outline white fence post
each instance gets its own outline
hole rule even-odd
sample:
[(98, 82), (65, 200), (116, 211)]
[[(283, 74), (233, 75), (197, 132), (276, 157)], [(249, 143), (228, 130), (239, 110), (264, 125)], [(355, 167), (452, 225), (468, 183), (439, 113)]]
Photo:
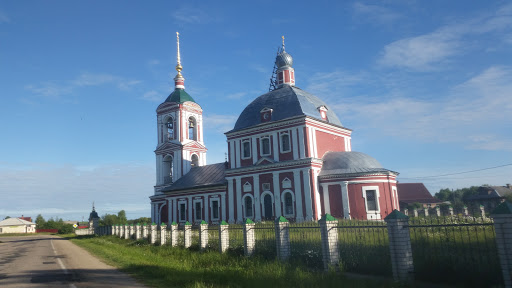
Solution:
[(178, 227), (177, 223), (173, 221), (170, 226), (171, 236), (171, 246), (176, 247), (178, 243)]
[(276, 245), (277, 255), (279, 260), (287, 260), (290, 255), (290, 251), (289, 228), (289, 221), (285, 217), (281, 216), (275, 220), (275, 231)]
[(148, 238), (148, 225), (145, 223), (143, 223), (142, 226), (142, 238), (147, 240)]
[(200, 250), (205, 250), (207, 246), (208, 242), (208, 224), (203, 220), (202, 220), (199, 226), (199, 238)]
[(162, 245), (162, 246), (166, 244), (166, 224), (164, 223), (163, 222), (160, 226), (160, 245)]
[(125, 224), (124, 227), (124, 239), (129, 239), (130, 235), (130, 230), (129, 225)]
[(225, 252), (229, 247), (229, 226), (227, 222), (223, 220), (220, 224), (219, 227), (219, 248), (221, 253)]
[(157, 225), (154, 223), (152, 223), (150, 229), (151, 229), (150, 232), (150, 244), (155, 244), (156, 240), (156, 233)]
[(322, 252), (322, 256), (325, 270), (328, 270), (330, 266), (335, 266), (337, 269), (339, 266), (339, 261), (338, 238), (338, 227), (337, 229), (338, 222), (333, 216), (329, 214), (325, 214), (319, 221), (321, 234)]
[(187, 221), (184, 226), (184, 246), (185, 248), (189, 248), (191, 246), (192, 242), (191, 236), (192, 228), (192, 224)]
[(251, 219), (247, 219), (244, 225), (243, 235), (244, 239), (244, 255), (248, 257), (252, 255), (254, 252), (255, 245), (254, 228), (255, 224), (254, 223)]
[(391, 258), (393, 275), (394, 279), (398, 281), (403, 281), (405, 282), (414, 280), (414, 269), (411, 244), (408, 220), (408, 216), (407, 216), (395, 209), (395, 210), (384, 219), (387, 225)]
[(493, 218), (496, 237), (496, 241), (500, 263), (501, 268), (504, 281), (505, 287), (509, 288), (512, 287), (512, 204), (509, 202), (503, 202), (495, 208), (490, 217)]

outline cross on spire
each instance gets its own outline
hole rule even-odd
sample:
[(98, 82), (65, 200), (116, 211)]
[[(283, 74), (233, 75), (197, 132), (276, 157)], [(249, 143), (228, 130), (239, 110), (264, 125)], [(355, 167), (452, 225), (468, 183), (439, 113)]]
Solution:
[(284, 52), (285, 49), (285, 38), (283, 34), (282, 39), (282, 48)]

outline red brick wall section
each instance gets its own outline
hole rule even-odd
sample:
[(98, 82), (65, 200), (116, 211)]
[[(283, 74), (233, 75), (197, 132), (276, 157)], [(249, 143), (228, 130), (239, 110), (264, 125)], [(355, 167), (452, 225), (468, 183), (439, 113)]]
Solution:
[(335, 217), (336, 218), (341, 219), (344, 217), (343, 210), (342, 201), (341, 190), (341, 186), (339, 185), (329, 185), (328, 189), (331, 215)]
[(329, 151), (341, 152), (345, 151), (345, 141), (343, 137), (338, 136), (320, 131), (316, 131), (316, 138), (317, 148), (318, 158), (322, 158), (325, 153)]

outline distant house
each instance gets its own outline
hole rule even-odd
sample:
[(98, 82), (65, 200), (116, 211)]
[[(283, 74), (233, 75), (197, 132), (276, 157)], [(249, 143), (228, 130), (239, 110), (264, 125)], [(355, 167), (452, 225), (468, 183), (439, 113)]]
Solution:
[(417, 203), (421, 204), (425, 208), (432, 208), (442, 203), (442, 201), (433, 197), (423, 183), (397, 183), (397, 186), (400, 210), (402, 211), (407, 208), (409, 204)]
[(472, 203), (471, 207), (472, 206), (476, 207), (480, 205), (484, 205), (485, 211), (492, 211), (496, 206), (505, 201), (507, 196), (512, 195), (512, 187), (509, 183), (505, 186), (480, 186), (478, 189), (478, 194), (466, 197), (467, 201)]
[(36, 224), (32, 222), (24, 220), (20, 218), (9, 218), (2, 221), (0, 221), (0, 234), (11, 233), (35, 233), (36, 231)]

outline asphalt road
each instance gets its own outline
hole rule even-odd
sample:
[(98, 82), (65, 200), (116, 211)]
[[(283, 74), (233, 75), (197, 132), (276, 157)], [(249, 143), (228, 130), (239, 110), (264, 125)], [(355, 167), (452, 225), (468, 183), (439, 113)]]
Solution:
[(31, 236), (16, 236), (0, 237), (0, 287), (14, 287), (18, 288), (31, 287), (64, 287), (68, 288), (95, 287), (145, 287), (126, 274), (120, 272), (115, 268), (105, 264), (94, 257), (86, 251), (67, 240), (56, 236), (46, 235), (35, 235)]

